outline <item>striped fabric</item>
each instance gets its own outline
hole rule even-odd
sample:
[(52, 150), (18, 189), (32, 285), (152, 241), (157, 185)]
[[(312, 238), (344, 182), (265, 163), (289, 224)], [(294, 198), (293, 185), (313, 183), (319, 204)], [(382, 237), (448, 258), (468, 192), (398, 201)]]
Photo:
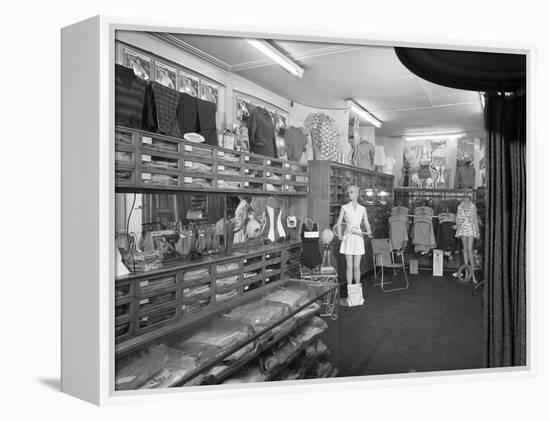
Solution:
[(178, 125), (178, 121), (176, 111), (178, 106), (180, 94), (176, 91), (160, 84), (156, 82), (149, 82), (145, 96), (145, 115), (144, 130), (181, 138), (182, 136)]

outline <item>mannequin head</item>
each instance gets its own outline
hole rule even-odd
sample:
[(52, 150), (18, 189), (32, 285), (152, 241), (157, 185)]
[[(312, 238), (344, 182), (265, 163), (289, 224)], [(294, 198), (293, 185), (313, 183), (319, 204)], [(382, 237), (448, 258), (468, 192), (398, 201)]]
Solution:
[(350, 200), (350, 201), (357, 200), (359, 194), (359, 190), (358, 186), (354, 185), (349, 185), (346, 190), (347, 190), (347, 194)]

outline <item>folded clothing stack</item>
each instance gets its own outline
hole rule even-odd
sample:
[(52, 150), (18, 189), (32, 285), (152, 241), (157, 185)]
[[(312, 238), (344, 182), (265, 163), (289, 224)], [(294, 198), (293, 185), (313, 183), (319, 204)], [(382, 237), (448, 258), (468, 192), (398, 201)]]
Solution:
[(115, 383), (115, 390), (133, 390), (138, 388), (155, 375), (161, 371), (167, 358), (168, 347), (165, 344), (151, 346), (142, 351), (120, 360), (116, 362)]
[(262, 382), (266, 381), (266, 375), (263, 373), (258, 365), (253, 363), (250, 363), (242, 368), (229, 378), (222, 382), (222, 384), (237, 384), (241, 383)]
[(302, 342), (306, 342), (325, 331), (328, 327), (327, 323), (319, 317), (314, 316), (309, 322), (301, 327), (296, 333), (297, 338)]
[(260, 301), (239, 306), (233, 309), (228, 313), (224, 314), (224, 318), (240, 321), (249, 325), (257, 332), (261, 331), (275, 322), (290, 314), (290, 308), (286, 305), (279, 303)]
[(287, 305), (293, 310), (305, 304), (309, 299), (309, 295), (306, 290), (296, 289), (288, 287), (281, 287), (271, 292), (264, 297), (265, 301), (279, 302)]

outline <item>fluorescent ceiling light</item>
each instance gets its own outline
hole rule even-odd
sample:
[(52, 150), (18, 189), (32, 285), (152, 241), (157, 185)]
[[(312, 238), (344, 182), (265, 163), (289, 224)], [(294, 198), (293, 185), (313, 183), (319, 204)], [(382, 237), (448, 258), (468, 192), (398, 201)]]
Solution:
[(365, 120), (376, 127), (379, 128), (382, 126), (382, 122), (375, 117), (355, 102), (352, 100), (348, 100), (347, 102), (349, 107), (352, 112), (356, 114), (364, 120)]
[(458, 133), (454, 132), (452, 133), (435, 133), (431, 134), (413, 135), (405, 136), (403, 137), (405, 141), (429, 140), (455, 139), (457, 139), (465, 136), (465, 133)]
[(265, 40), (251, 39), (245, 40), (269, 58), (274, 61), (286, 70), (292, 74), (300, 78), (303, 78), (304, 69), (299, 66), (271, 45)]

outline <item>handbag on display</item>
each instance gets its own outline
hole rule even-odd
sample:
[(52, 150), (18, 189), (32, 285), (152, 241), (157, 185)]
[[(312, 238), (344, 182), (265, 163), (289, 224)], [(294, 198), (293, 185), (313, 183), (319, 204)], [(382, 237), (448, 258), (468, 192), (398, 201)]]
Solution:
[(349, 307), (362, 305), (364, 302), (362, 284), (358, 283), (359, 284), (347, 284), (347, 290), (348, 296), (346, 300), (346, 303)]

